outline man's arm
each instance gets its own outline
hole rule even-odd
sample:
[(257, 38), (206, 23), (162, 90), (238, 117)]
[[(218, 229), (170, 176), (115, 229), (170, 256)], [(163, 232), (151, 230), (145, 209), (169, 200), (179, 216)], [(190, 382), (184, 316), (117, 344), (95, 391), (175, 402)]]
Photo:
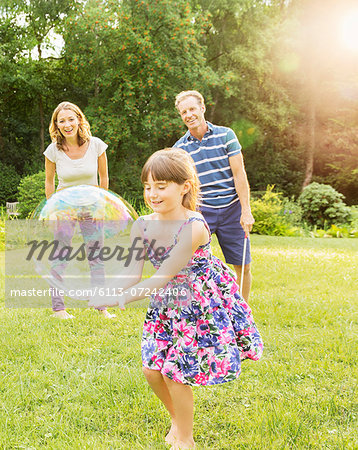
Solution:
[(242, 210), (241, 214), (241, 218), (240, 222), (247, 236), (252, 229), (252, 228), (255, 221), (252, 215), (250, 205), (250, 190), (246, 172), (245, 170), (243, 158), (242, 153), (229, 157), (230, 166), (233, 174), (235, 186), (236, 191), (240, 200)]

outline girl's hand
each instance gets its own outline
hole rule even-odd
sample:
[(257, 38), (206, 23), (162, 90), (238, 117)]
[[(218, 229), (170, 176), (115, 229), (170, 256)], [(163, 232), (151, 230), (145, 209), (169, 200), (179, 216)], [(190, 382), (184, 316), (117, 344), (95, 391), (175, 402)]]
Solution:
[(113, 307), (117, 306), (121, 309), (124, 309), (124, 296), (106, 296), (100, 297), (96, 296), (89, 299), (88, 306), (97, 308), (98, 307)]

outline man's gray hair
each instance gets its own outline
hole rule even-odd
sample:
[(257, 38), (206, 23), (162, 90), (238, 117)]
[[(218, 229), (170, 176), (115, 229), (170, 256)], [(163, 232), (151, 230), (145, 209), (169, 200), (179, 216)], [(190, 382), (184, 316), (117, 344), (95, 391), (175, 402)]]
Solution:
[(197, 99), (200, 105), (205, 106), (204, 98), (203, 98), (202, 94), (195, 90), (189, 90), (187, 91), (183, 91), (178, 94), (175, 99), (175, 106), (178, 110), (178, 107), (179, 103), (188, 97), (193, 97)]

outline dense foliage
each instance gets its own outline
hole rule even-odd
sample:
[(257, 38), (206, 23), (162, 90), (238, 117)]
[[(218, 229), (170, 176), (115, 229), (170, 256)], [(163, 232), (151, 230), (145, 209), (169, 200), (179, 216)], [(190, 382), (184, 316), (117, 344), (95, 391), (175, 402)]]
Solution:
[(298, 199), (298, 202), (302, 208), (303, 214), (303, 219), (307, 221), (309, 225), (313, 225), (322, 228), (333, 225), (345, 224), (350, 219), (350, 211), (343, 201), (344, 196), (328, 185), (321, 184), (314, 182), (306, 187)]
[(41, 201), (45, 199), (45, 171), (40, 172), (32, 175), (25, 176), (21, 181), (19, 185), (18, 194), (19, 206), (20, 218), (28, 218)]
[(0, 205), (6, 204), (6, 201), (16, 201), (16, 196), (19, 180), (20, 182), (20, 177), (13, 166), (5, 164), (0, 161), (0, 184), (1, 188), (0, 193)]
[(294, 236), (300, 234), (300, 230), (295, 226), (296, 224), (293, 218), (291, 218), (293, 206), (291, 206), (292, 210), (287, 208), (287, 204), (283, 198), (281, 193), (273, 191), (273, 186), (269, 186), (264, 194), (259, 198), (251, 200), (251, 207), (255, 222), (253, 229), (253, 233), (265, 235), (278, 236)]
[(109, 157), (111, 189), (131, 197), (140, 197), (142, 189), (138, 175), (144, 162), (152, 152), (162, 147), (170, 145), (183, 130), (180, 119), (173, 106), (174, 96), (189, 85), (207, 94), (214, 75), (206, 66), (202, 48), (197, 39), (203, 26), (192, 22), (192, 11), (186, 0), (173, 2), (168, 0), (146, 1), (122, 0), (120, 9), (115, 2), (88, 2), (84, 10), (68, 20), (65, 35), (67, 53), (66, 59), (69, 66), (73, 71), (74, 83), (85, 85), (87, 100), (86, 112), (94, 134), (99, 135), (109, 144)]
[(345, 195), (348, 204), (358, 203), (357, 167), (358, 89), (358, 60), (337, 45), (337, 19), (349, 13), (350, 1), (318, 0), (211, 0), (120, 0), (2, 0), (0, 7), (0, 162), (13, 167), (21, 177), (43, 170), (43, 150), (49, 143), (48, 126), (52, 111), (60, 101), (68, 100), (78, 104), (85, 111), (94, 133), (109, 144), (110, 188), (135, 200), (141, 197), (139, 170), (147, 156), (159, 148), (172, 145), (186, 130), (174, 108), (174, 96), (182, 90), (195, 88), (203, 93), (207, 102), (207, 118), (213, 122), (233, 127), (242, 143), (249, 180), (253, 190), (265, 190), (268, 184), (275, 184), (285, 195), (298, 197), (303, 186), (312, 181), (329, 184)]

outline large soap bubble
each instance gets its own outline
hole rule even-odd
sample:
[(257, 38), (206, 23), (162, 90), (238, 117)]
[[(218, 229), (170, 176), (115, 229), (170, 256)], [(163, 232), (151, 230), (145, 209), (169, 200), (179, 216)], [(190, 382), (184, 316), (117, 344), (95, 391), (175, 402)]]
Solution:
[(138, 216), (132, 207), (128, 203), (115, 193), (94, 186), (82, 185), (64, 189), (53, 194), (48, 201), (42, 201), (32, 214), (32, 219), (38, 224), (36, 228), (36, 236), (29, 251), (35, 264), (37, 273), (47, 280), (51, 287), (62, 290), (64, 294), (74, 299), (86, 300), (93, 295), (114, 295), (114, 286), (120, 286), (120, 282), (116, 282), (116, 277), (124, 266), (129, 263), (128, 259), (130, 246), (130, 228)]

